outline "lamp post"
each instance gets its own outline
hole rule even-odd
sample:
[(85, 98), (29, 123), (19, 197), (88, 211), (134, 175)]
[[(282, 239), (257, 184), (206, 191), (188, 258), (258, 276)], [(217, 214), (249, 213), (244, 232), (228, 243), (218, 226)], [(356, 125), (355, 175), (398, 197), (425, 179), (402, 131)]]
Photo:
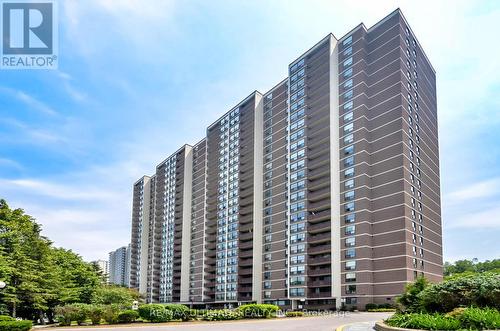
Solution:
[(4, 289), (6, 287), (6, 283), (2, 281), (0, 281), (0, 290)]

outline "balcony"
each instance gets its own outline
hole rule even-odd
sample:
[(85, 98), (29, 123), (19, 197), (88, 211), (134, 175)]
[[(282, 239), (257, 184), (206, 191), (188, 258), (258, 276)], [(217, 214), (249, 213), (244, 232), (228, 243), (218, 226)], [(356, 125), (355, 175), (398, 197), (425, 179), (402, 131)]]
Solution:
[(315, 233), (322, 232), (326, 230), (330, 230), (331, 228), (331, 222), (329, 221), (323, 221), (325, 222), (310, 224), (308, 224), (307, 229), (308, 232), (311, 233)]
[(329, 209), (331, 205), (331, 203), (329, 197), (328, 197), (316, 202), (309, 202), (307, 206), (307, 209), (312, 212), (320, 211), (322, 210)]
[(245, 241), (254, 239), (253, 238), (253, 233), (251, 232), (246, 232), (244, 233), (240, 233), (239, 237), (240, 241)]
[(317, 293), (317, 292), (312, 291), (308, 293), (307, 297), (308, 299), (319, 298), (330, 298), (331, 296), (331, 291), (325, 291)]
[(243, 277), (246, 276), (251, 276), (252, 274), (252, 268), (240, 268), (238, 272), (239, 275)]
[(308, 276), (315, 276), (330, 275), (331, 273), (331, 269), (329, 268), (317, 268), (315, 269), (309, 269), (307, 273)]
[(317, 243), (326, 242), (331, 240), (331, 233), (329, 232), (323, 232), (325, 233), (315, 234), (313, 235), (309, 234), (307, 239), (308, 243), (312, 244), (313, 243)]
[(308, 261), (308, 265), (318, 265), (327, 264), (331, 264), (331, 256), (320, 256), (318, 257), (309, 257), (307, 261)]
[(331, 245), (329, 244), (325, 245), (324, 243), (323, 245), (313, 246), (308, 248), (307, 251), (308, 254), (312, 254), (329, 253), (331, 250)]
[(330, 209), (322, 211), (309, 213), (307, 220), (311, 223), (315, 223), (321, 221), (327, 220), (331, 218), (331, 211)]
[(321, 280), (309, 281), (308, 284), (309, 287), (328, 287), (332, 285), (332, 283), (331, 279), (327, 280)]

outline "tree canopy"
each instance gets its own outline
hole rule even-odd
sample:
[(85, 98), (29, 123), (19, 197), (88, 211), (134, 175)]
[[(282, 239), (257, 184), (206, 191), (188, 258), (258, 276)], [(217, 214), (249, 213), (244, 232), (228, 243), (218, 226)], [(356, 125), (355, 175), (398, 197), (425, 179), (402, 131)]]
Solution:
[(468, 260), (464, 259), (462, 260), (458, 260), (453, 263), (447, 262), (444, 265), (444, 276), (452, 276), (457, 274), (468, 273), (478, 273), (490, 271), (500, 273), (500, 259), (487, 260), (480, 263), (477, 259)]
[(8, 285), (0, 293), (0, 309), (6, 310), (12, 315), (32, 319), (40, 318), (45, 312), (50, 319), (55, 306), (71, 303), (90, 303), (93, 299), (94, 294), (103, 282), (102, 276), (95, 266), (86, 262), (78, 255), (70, 250), (54, 247), (49, 239), (41, 235), (41, 226), (21, 209), (11, 209), (5, 200), (0, 200), (0, 279)]

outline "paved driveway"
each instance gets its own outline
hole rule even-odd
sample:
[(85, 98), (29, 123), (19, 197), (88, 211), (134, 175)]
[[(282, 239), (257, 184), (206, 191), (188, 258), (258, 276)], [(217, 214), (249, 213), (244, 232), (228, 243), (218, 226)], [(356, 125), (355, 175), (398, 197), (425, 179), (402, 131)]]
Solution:
[(198, 322), (170, 323), (158, 325), (153, 324), (107, 327), (108, 326), (98, 327), (58, 328), (57, 331), (71, 330), (76, 331), (90, 330), (99, 331), (109, 330), (118, 331), (129, 331), (133, 330), (148, 331), (252, 331), (333, 331), (339, 326), (351, 323), (366, 322), (374, 322), (388, 317), (391, 313), (348, 313), (344, 316), (340, 315), (336, 315), (313, 317), (285, 318), (278, 318), (270, 320), (250, 320), (215, 322)]

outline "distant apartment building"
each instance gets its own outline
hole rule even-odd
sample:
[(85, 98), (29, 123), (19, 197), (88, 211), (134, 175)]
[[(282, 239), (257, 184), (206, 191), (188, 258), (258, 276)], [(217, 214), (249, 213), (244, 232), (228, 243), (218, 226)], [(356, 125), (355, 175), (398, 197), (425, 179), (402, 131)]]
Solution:
[(129, 280), (130, 278), (129, 273), (130, 257), (129, 259), (130, 252), (129, 247), (123, 246), (114, 251), (109, 253), (109, 263), (108, 261), (109, 269), (109, 283), (117, 285), (129, 286)]
[(193, 146), (185, 145), (158, 165), (154, 176), (144, 176), (134, 184), (133, 196), (130, 285), (146, 295), (149, 302), (177, 302), (216, 307), (252, 302), (274, 303), (286, 308), (331, 309), (344, 305), (362, 308), (368, 303), (389, 303), (404, 290), (405, 285), (421, 275), (434, 282), (442, 279), (442, 247), (439, 162), (435, 72), (399, 8), (369, 29), (360, 24), (339, 40), (330, 34), (288, 65), (288, 76), (266, 93), (253, 92), (207, 128), (206, 137)]
[(97, 260), (90, 262), (94, 265), (101, 271), (103, 276), (104, 276), (106, 282), (110, 281), (109, 280), (109, 266), (108, 261), (104, 260)]

